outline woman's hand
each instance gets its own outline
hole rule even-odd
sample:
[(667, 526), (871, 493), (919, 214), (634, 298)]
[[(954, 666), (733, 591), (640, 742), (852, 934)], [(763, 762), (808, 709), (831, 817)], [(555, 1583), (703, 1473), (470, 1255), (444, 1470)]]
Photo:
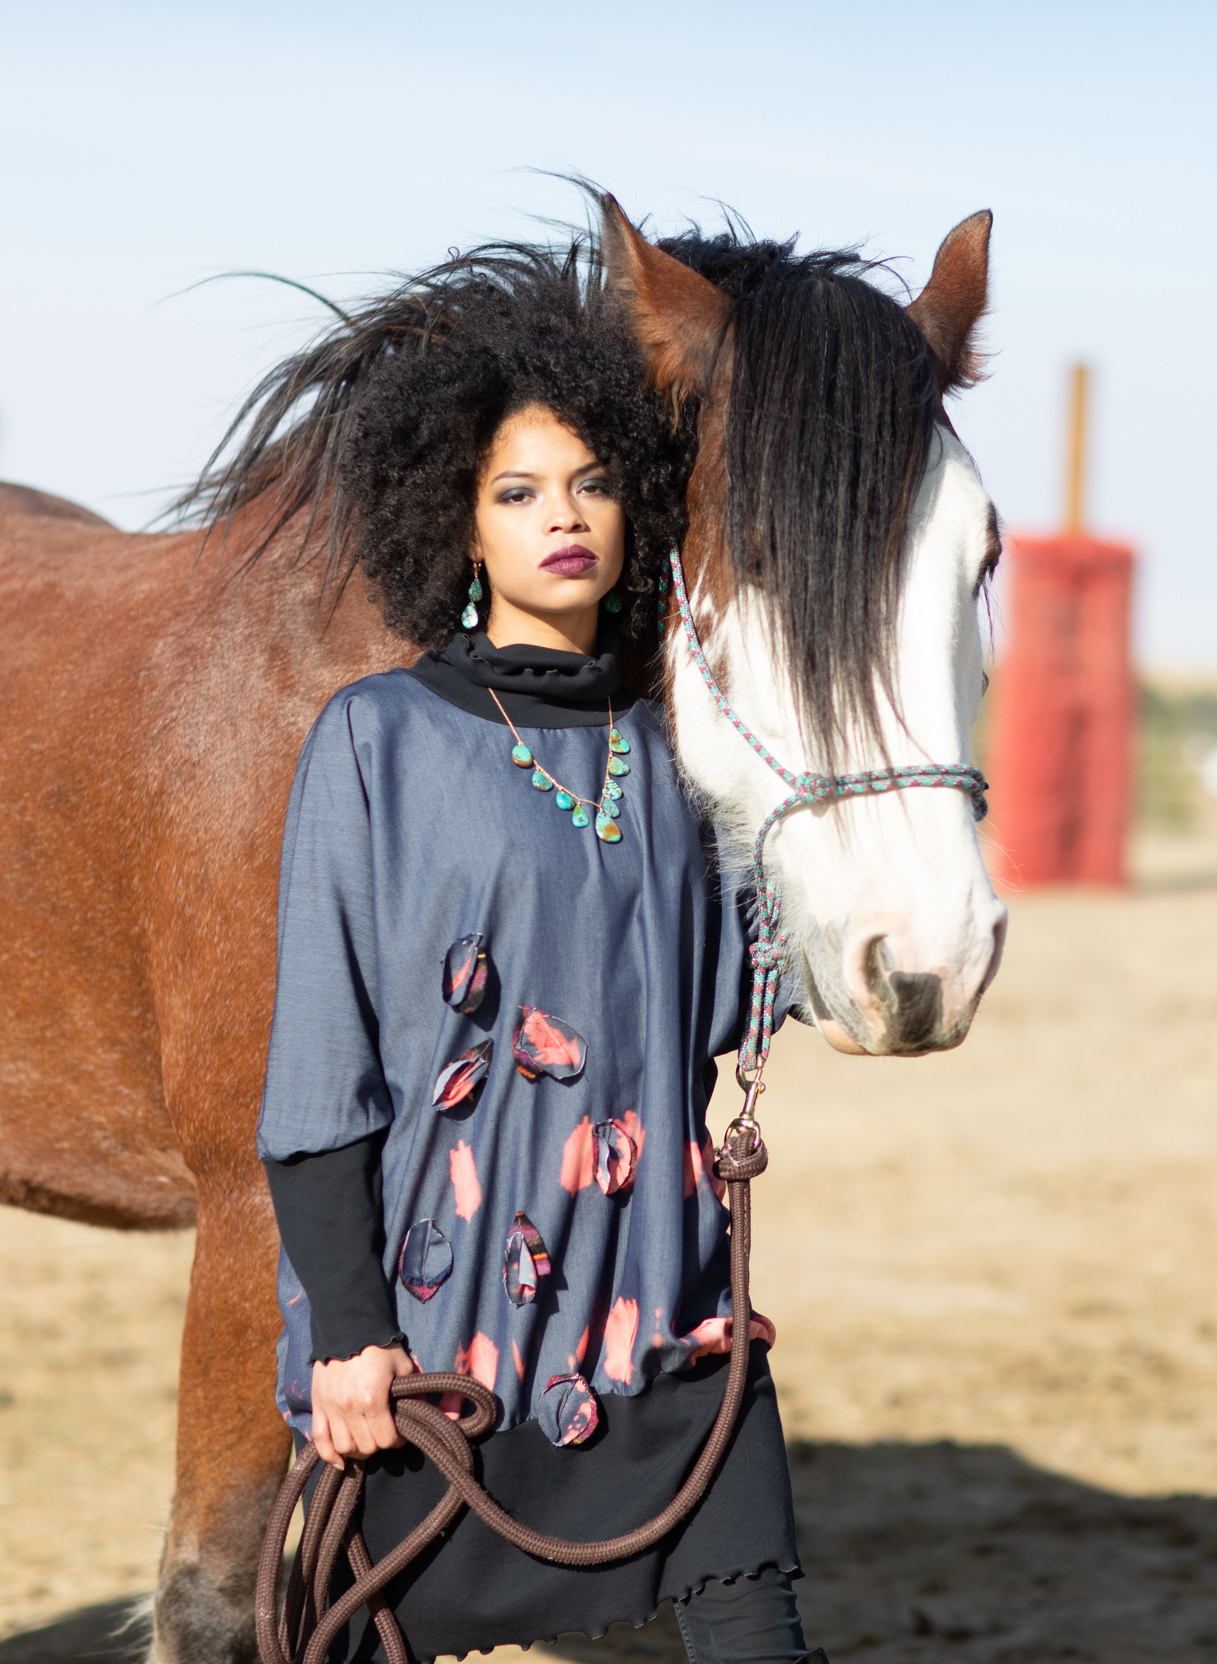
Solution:
[(397, 1430), (388, 1397), (393, 1378), (413, 1373), (415, 1366), (401, 1345), (385, 1347), (372, 1345), (346, 1361), (336, 1359), (314, 1362), (312, 1380), (313, 1440), (321, 1459), (342, 1470), (345, 1456), (369, 1457), (378, 1450), (396, 1448), (405, 1443)]

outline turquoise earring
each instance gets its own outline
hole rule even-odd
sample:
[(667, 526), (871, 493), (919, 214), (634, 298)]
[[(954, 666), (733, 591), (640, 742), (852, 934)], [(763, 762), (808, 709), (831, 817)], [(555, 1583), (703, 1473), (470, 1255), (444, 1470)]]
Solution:
[(612, 615), (618, 615), (622, 610), (623, 604), (615, 589), (610, 591), (604, 596), (602, 604), (605, 611)]
[(483, 599), (483, 591), (479, 577), (480, 563), (475, 560), (473, 577), (468, 592), (468, 602), (461, 615), (461, 626), (467, 630), (477, 629), (479, 619), (477, 603)]

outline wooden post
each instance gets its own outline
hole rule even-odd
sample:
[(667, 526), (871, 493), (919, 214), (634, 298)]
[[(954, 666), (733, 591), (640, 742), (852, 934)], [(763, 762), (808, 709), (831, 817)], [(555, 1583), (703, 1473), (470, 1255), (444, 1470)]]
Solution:
[(1084, 508), (1089, 387), (1089, 368), (1083, 364), (1077, 364), (1072, 369), (1070, 380), (1071, 392), (1070, 436), (1064, 529), (1069, 535), (1081, 535), (1084, 524)]

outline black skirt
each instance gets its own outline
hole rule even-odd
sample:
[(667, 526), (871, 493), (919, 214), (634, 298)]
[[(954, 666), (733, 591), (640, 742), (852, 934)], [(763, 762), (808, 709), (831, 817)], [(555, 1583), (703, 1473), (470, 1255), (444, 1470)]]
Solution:
[[(415, 1659), (545, 1641), (572, 1630), (599, 1637), (616, 1620), (641, 1625), (668, 1599), (682, 1599), (711, 1579), (728, 1580), (772, 1566), (800, 1576), (785, 1445), (764, 1342), (753, 1341), (747, 1387), (731, 1444), (702, 1502), (661, 1544), (629, 1560), (594, 1569), (556, 1566), (525, 1555), (466, 1510), (444, 1537), (433, 1543), (386, 1589)], [(713, 1357), (684, 1372), (659, 1377), (637, 1397), (603, 1396), (599, 1430), (585, 1446), (555, 1449), (532, 1421), (493, 1436), (476, 1447), (477, 1478), (514, 1517), (546, 1533), (576, 1540), (603, 1539), (635, 1529), (665, 1508), (694, 1464), (714, 1421), (725, 1384), (727, 1357)], [(415, 1527), (446, 1491), (446, 1480), (409, 1446), (370, 1460), (360, 1523), (371, 1557), (379, 1560)], [(333, 1664), (362, 1664), (384, 1654), (365, 1608), (336, 1639), (329, 1656)], [(344, 1564), (331, 1589), (335, 1599), (351, 1582)]]

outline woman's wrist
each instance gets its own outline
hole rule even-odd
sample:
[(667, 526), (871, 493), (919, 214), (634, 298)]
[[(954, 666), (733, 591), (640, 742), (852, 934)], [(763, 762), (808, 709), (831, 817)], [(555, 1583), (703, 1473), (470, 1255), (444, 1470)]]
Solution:
[(322, 1354), (316, 1352), (310, 1359), (310, 1364), (321, 1364), (349, 1362), (366, 1352), (376, 1349), (383, 1350), (400, 1349), (408, 1353), (408, 1341), (404, 1332), (396, 1330), (388, 1334), (370, 1339), (362, 1338), (355, 1339), (348, 1345), (345, 1341), (333, 1345)]

